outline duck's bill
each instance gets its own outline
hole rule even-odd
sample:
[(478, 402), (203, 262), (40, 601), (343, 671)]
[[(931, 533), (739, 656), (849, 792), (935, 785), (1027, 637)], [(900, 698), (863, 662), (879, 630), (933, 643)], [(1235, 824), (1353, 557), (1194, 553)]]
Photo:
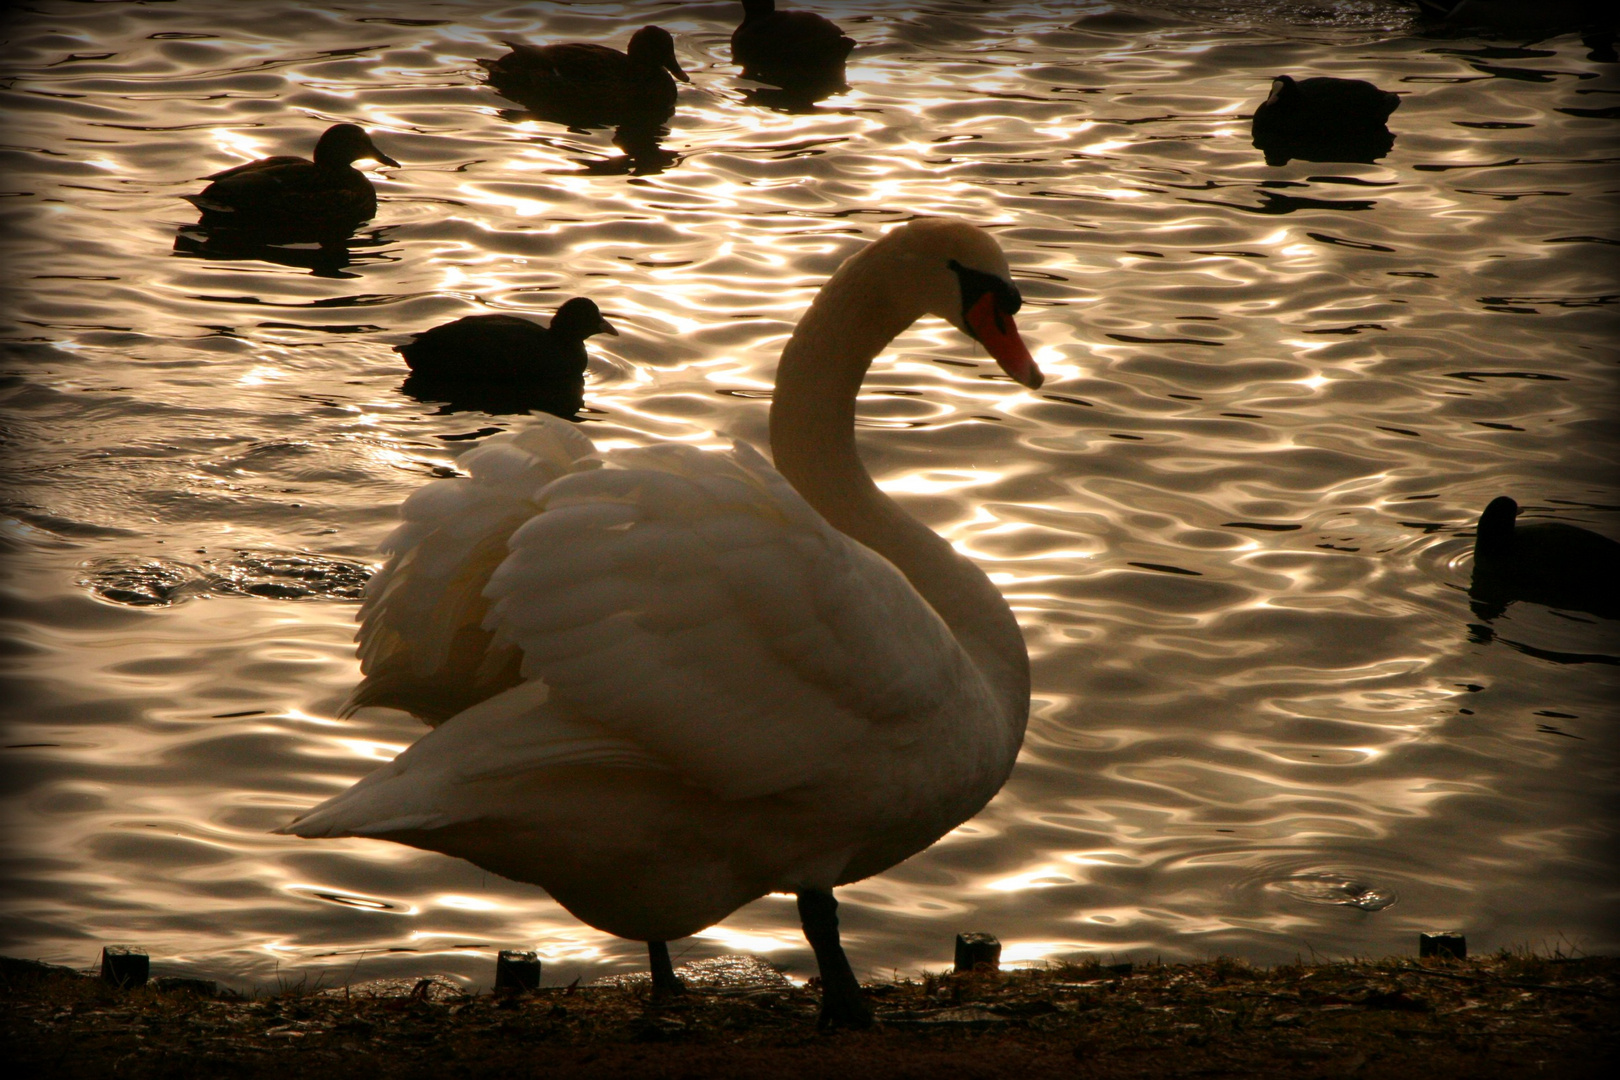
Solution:
[(1031, 389), (1038, 389), (1043, 384), (1043, 376), (1019, 334), (1012, 317), (997, 311), (994, 296), (987, 292), (976, 301), (966, 314), (966, 321), (974, 336), (982, 343), (1005, 372), (1017, 382)]
[(399, 162), (379, 150), (374, 146), (370, 146), (370, 156), (375, 160), (381, 164), (397, 168), (402, 167)]
[(667, 68), (676, 79), (682, 82), (690, 83), (690, 77), (686, 74), (677, 61), (672, 60), (667, 64)]
[(603, 317), (599, 323), (596, 333), (605, 334), (611, 336), (620, 336), (618, 331)]

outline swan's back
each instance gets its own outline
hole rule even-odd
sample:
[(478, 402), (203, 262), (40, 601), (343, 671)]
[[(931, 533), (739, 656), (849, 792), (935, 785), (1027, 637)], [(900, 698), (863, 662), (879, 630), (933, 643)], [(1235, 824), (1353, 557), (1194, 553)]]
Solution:
[(993, 709), (975, 671), (945, 624), (889, 562), (829, 526), (762, 457), (743, 444), (727, 454), (669, 444), (599, 455), (572, 425), (539, 416), (530, 430), (494, 438), (462, 459), (471, 476), (431, 483), (404, 503), (405, 521), (385, 543), (391, 558), (369, 588), (359, 637), (364, 681), (349, 706), (390, 705), (435, 722), (528, 681), (543, 681), (571, 712), (658, 755), (690, 782), (728, 798), (751, 797), (803, 784), (818, 770), (844, 768), (840, 752), (881, 729), (904, 742), (957, 708)]

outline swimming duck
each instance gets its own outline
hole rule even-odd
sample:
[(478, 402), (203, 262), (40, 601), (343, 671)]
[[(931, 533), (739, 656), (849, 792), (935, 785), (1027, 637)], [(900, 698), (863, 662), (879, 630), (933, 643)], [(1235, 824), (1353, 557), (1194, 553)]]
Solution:
[(357, 125), (345, 123), (329, 127), (316, 143), (312, 160), (284, 154), (243, 164), (205, 177), (213, 182), (200, 193), (181, 196), (202, 211), (201, 225), (257, 232), (288, 233), (312, 236), (347, 232), (375, 215), (377, 195), (369, 179), (352, 164), (367, 157), (396, 168), (400, 164), (377, 148), (368, 134)]
[(415, 335), (411, 342), (395, 347), (412, 371), (400, 389), (417, 400), (446, 403), (450, 410), (473, 409), (492, 414), (513, 414), (538, 410), (571, 420), (583, 406), (584, 374), (588, 361), (584, 339), (597, 334), (618, 335), (591, 299), (575, 297), (560, 306), (547, 329), (528, 319), (506, 314), (468, 316)]
[(1620, 618), (1620, 542), (1566, 522), (1540, 521), (1518, 526), (1519, 505), (1508, 495), (1494, 498), (1480, 517), (1476, 531), (1471, 597), (1500, 604), (1520, 600), (1608, 616)]
[(917, 317), (936, 314), (978, 340), (1016, 382), (1038, 388), (1042, 377), (1012, 321), (1021, 301), (1000, 248), (988, 234), (959, 220), (923, 218), (897, 228), (845, 261), (821, 290), (782, 350), (769, 422), (775, 468), (745, 443), (712, 453), (681, 443), (601, 451), (573, 426), (541, 415), (525, 430), (495, 435), (459, 460), (470, 476), (431, 483), (410, 498), (362, 609), (359, 652), (365, 677), (349, 704), (403, 708), (437, 726), (397, 758), (279, 830), (303, 837), (372, 836), (461, 857), (495, 873), (541, 886), (576, 917), (606, 932), (647, 943), (656, 988), (676, 985), (665, 942), (697, 932), (768, 892), (793, 892), (823, 981), (822, 1026), (866, 1026), (872, 1019), (839, 938), (835, 887), (879, 873), (922, 850), (983, 807), (1008, 777), (1022, 741), (1030, 702), (1029, 659), (1016, 618), (986, 573), (880, 491), (859, 461), (854, 406), (866, 368)]
[(776, 11), (774, 0), (743, 0), (744, 18), (731, 37), (732, 56), (746, 77), (785, 86), (824, 83), (836, 76), (841, 83), (843, 64), (856, 44), (837, 25), (820, 15), (804, 11)]
[(445, 381), (514, 383), (582, 377), (588, 361), (583, 341), (597, 334), (618, 335), (592, 300), (577, 296), (559, 307), (548, 328), (524, 318), (508, 314), (471, 315), (414, 335), (411, 342), (395, 347), (415, 374)]
[(1380, 89), (1367, 81), (1326, 77), (1314, 77), (1297, 81), (1286, 74), (1273, 78), (1269, 96), (1255, 111), (1253, 124), (1256, 131), (1274, 132), (1286, 136), (1320, 135), (1327, 129), (1383, 126), (1400, 104), (1399, 96)]
[(1366, 81), (1317, 76), (1297, 81), (1289, 75), (1274, 77), (1268, 98), (1256, 108), (1252, 123), (1252, 143), (1266, 154), (1268, 164), (1279, 165), (1294, 157), (1312, 161), (1372, 161), (1388, 153), (1395, 139), (1386, 126), (1387, 119), (1400, 104), (1399, 97)]
[(537, 46), (515, 41), (503, 41), (512, 51), (499, 59), (477, 61), (487, 70), (489, 83), (503, 95), (548, 118), (582, 126), (613, 125), (640, 120), (661, 122), (673, 114), (677, 93), (674, 79), (690, 82), (675, 56), (673, 37), (659, 26), (646, 26), (632, 35), (625, 52), (592, 43), (565, 43)]

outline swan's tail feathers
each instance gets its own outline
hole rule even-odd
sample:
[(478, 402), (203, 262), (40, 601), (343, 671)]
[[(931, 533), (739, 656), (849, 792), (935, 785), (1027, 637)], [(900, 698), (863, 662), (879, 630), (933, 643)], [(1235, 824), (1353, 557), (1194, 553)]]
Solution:
[(328, 838), (352, 836), (386, 836), (392, 833), (433, 829), (450, 823), (441, 803), (444, 774), (429, 761), (412, 762), (410, 749), (391, 762), (366, 776), (344, 792), (312, 808), (275, 832), (309, 838)]
[(424, 832), (443, 827), (451, 822), (446, 815), (429, 810), (412, 812), (405, 808), (387, 805), (387, 800), (340, 797), (315, 808), (274, 832), (278, 834), (295, 835), (303, 838), (384, 837), (409, 832)]
[(508, 555), (507, 541), (514, 530), (538, 512), (537, 495), (559, 477), (601, 467), (590, 440), (565, 421), (539, 414), (523, 431), (495, 436), (467, 454), (458, 462), (470, 475), (429, 483), (407, 499), (402, 509), (403, 521), (382, 545), (389, 561), (370, 582), (360, 614), (359, 654), (365, 679), (345, 705), (345, 714), (372, 704), (400, 708), (434, 724), (517, 683), (516, 651), (496, 646), (482, 624), (489, 605), (482, 593), (494, 569)]
[(391, 836), (409, 832), (426, 832), (489, 817), (492, 810), (512, 810), (511, 785), (515, 783), (542, 805), (545, 789), (531, 774), (548, 768), (577, 766), (666, 771), (668, 765), (637, 744), (546, 708), (550, 692), (544, 683), (528, 682), (499, 694), (456, 715), (341, 794), (313, 808), (276, 832), (304, 837)]

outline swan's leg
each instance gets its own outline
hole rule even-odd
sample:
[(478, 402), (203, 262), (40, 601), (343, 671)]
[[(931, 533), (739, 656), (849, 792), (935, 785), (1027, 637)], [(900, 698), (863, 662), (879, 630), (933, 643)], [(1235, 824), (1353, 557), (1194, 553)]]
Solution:
[(675, 974), (666, 941), (648, 941), (648, 950), (654, 997), (661, 998), (683, 993), (685, 989), (684, 985)]
[(807, 889), (796, 894), (804, 933), (818, 961), (823, 998), (818, 1027), (824, 1030), (837, 1027), (862, 1028), (872, 1025), (873, 1017), (840, 942), (837, 915), (837, 902), (830, 891)]

